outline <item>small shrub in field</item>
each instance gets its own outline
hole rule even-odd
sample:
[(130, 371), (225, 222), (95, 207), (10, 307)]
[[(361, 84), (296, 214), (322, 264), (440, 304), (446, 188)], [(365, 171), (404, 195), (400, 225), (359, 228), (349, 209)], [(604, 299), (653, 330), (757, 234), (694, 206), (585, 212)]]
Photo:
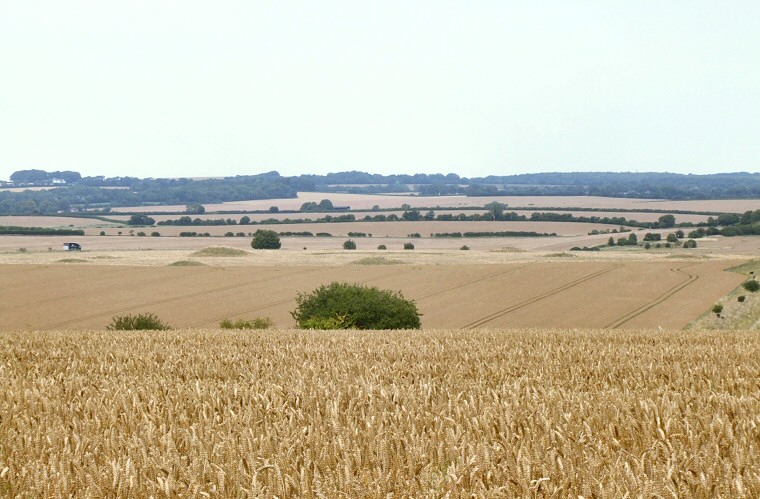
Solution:
[(219, 325), (220, 328), (225, 329), (268, 329), (274, 326), (274, 322), (268, 317), (258, 317), (251, 320), (239, 319), (234, 322), (228, 319), (222, 320)]
[(171, 329), (171, 326), (162, 322), (157, 316), (151, 313), (133, 315), (129, 314), (124, 316), (116, 316), (112, 318), (112, 323), (105, 329), (110, 330), (166, 330)]
[(21, 253), (26, 253), (28, 251), (26, 247), (22, 247), (17, 250)]
[(145, 237), (146, 235), (147, 234), (143, 231), (139, 231), (141, 232), (137, 232), (137, 236), (141, 237)]
[(101, 236), (105, 236), (106, 234), (106, 232), (104, 231), (100, 231), (99, 235)]
[(467, 245), (463, 245), (460, 249), (461, 250), (470, 250), (470, 249)]
[(337, 327), (363, 329), (417, 329), (421, 326), (420, 315), (414, 302), (403, 298), (401, 293), (357, 284), (334, 282), (328, 285), (323, 285), (310, 293), (299, 293), (296, 298), (297, 307), (291, 314), (296, 321), (298, 327), (317, 329)]
[(413, 243), (409, 242), (403, 244), (405, 245), (403, 246), (404, 250), (413, 250), (415, 247)]
[(385, 244), (381, 244), (379, 245), (378, 245), (377, 249), (380, 250), (387, 250), (387, 248)]
[(356, 247), (356, 243), (353, 240), (349, 239), (350, 240), (346, 240), (343, 244), (343, 249), (350, 250), (355, 250), (357, 246)]
[(743, 303), (745, 301), (746, 297), (743, 295), (741, 295), (737, 297), (737, 301), (741, 303)]
[(719, 304), (717, 304), (712, 307), (712, 312), (718, 315), (723, 311), (723, 305)]
[(745, 290), (752, 292), (757, 292), (760, 288), (760, 283), (757, 282), (759, 281), (753, 280), (748, 280), (742, 285)]
[(151, 237), (159, 237), (161, 236), (160, 232), (155, 231), (151, 233)]

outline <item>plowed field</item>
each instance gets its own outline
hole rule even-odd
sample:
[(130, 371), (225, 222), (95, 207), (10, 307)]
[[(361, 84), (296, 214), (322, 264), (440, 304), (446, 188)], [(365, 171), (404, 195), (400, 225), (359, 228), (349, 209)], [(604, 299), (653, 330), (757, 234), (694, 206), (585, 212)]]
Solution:
[(0, 265), (0, 330), (104, 328), (114, 315), (151, 311), (175, 327), (215, 327), (222, 318), (270, 316), (279, 327), (292, 327), (294, 323), (289, 313), (295, 308), (295, 295), (335, 280), (364, 283), (386, 289), (399, 290), (419, 303), (425, 328), (553, 327), (564, 328), (681, 328), (742, 282), (741, 275), (722, 271), (729, 263), (717, 261), (686, 262), (677, 260), (653, 262), (519, 262), (501, 265), (414, 265), (266, 267), (140, 267), (109, 265)]

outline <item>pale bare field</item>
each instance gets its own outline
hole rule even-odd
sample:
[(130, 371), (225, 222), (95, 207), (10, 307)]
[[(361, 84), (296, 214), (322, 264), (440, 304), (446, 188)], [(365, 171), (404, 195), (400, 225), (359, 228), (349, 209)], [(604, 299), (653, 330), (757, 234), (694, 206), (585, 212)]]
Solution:
[(33, 332), (0, 334), (0, 363), (3, 380), (0, 404), (0, 494), (7, 497), (683, 497), (760, 497), (760, 400), (756, 391), (760, 372), (760, 337), (755, 332), (520, 330), (471, 331), (322, 332), (306, 331)]
[(9, 216), (0, 216), (0, 225), (9, 226), (38, 227), (76, 228), (108, 226), (114, 225), (100, 220), (88, 218), (62, 217), (48, 216)]
[[(451, 252), (453, 259), (439, 258), (437, 254), (406, 256), (407, 252), (365, 253), (344, 251), (336, 261), (331, 254), (311, 256), (323, 259), (321, 264), (265, 265), (255, 254), (225, 259), (174, 254), (178, 261), (194, 261), (207, 265), (198, 267), (175, 267), (157, 264), (138, 266), (124, 265), (118, 254), (89, 257), (77, 254), (48, 263), (0, 265), (2, 300), (0, 307), (4, 329), (76, 329), (105, 327), (116, 314), (153, 312), (177, 327), (215, 327), (221, 319), (269, 315), (279, 327), (293, 327), (291, 315), (297, 294), (336, 280), (361, 283), (402, 291), (406, 297), (418, 301), (425, 328), (514, 327), (683, 327), (742, 282), (744, 277), (722, 270), (737, 263), (731, 260), (650, 258), (639, 262), (616, 258), (573, 259), (559, 255), (545, 261), (535, 255), (510, 252), (478, 252), (492, 262), (505, 254), (504, 263), (468, 263), (470, 252)], [(356, 265), (366, 257), (401, 262), (393, 265)], [(146, 258), (167, 258), (163, 252), (146, 252)], [(237, 266), (231, 266), (229, 260), (237, 260)], [(254, 252), (268, 255), (280, 252)]]
[[(725, 212), (742, 213), (746, 211), (760, 209), (760, 199), (720, 200), (681, 201), (583, 196), (514, 196), (492, 197), (440, 196), (425, 197), (410, 195), (373, 195), (329, 193), (299, 192), (297, 198), (244, 201), (204, 205), (208, 211), (231, 211), (266, 210), (273, 205), (282, 210), (298, 210), (305, 201), (318, 202), (323, 199), (330, 199), (336, 206), (348, 206), (352, 209), (370, 209), (376, 205), (382, 208), (399, 208), (403, 203), (415, 207), (481, 207), (493, 201), (505, 203), (512, 208), (524, 208), (529, 210), (543, 208), (573, 208), (578, 207), (602, 209), (648, 209), (666, 213), (671, 210)], [(149, 211), (153, 212), (184, 211), (185, 205), (162, 206), (148, 206), (114, 208), (114, 211)]]

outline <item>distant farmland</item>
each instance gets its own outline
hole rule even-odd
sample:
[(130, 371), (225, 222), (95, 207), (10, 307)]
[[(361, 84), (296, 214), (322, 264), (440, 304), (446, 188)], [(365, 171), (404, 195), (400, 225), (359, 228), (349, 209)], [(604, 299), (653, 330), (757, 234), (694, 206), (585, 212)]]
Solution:
[(374, 265), (270, 267), (128, 267), (96, 264), (1, 265), (3, 298), (0, 308), (4, 329), (85, 329), (106, 327), (113, 315), (151, 311), (178, 327), (214, 327), (224, 318), (270, 316), (279, 327), (291, 327), (296, 292), (310, 291), (319, 285), (336, 280), (364, 283), (386, 289), (401, 290), (406, 297), (416, 300), (423, 314), (423, 326), (429, 328), (555, 327), (613, 328), (618, 327), (683, 327), (743, 281), (742, 275), (722, 271), (729, 264), (719, 261), (670, 261), (640, 262), (610, 261), (588, 262), (526, 262), (503, 265)]

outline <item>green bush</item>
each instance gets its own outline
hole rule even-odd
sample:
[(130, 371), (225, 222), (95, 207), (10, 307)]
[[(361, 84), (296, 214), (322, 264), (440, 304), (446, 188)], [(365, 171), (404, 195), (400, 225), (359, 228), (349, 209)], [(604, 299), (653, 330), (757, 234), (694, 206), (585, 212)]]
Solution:
[(742, 285), (745, 290), (752, 292), (757, 292), (760, 288), (760, 283), (757, 281), (753, 279), (754, 280), (749, 280), (744, 283)]
[(405, 245), (403, 246), (404, 250), (413, 250), (415, 247), (413, 243), (409, 242), (403, 244)]
[(258, 317), (251, 320), (239, 319), (234, 322), (228, 319), (222, 320), (218, 326), (222, 329), (268, 329), (274, 326), (274, 323), (270, 317)]
[(260, 229), (255, 232), (251, 245), (253, 249), (279, 249), (281, 246), (280, 238), (276, 232), (271, 230), (264, 230)]
[(466, 245), (462, 245), (464, 246), (460, 247), (460, 250), (470, 250), (470, 248)]
[(746, 297), (743, 295), (741, 295), (737, 297), (737, 301), (741, 303), (743, 303), (745, 301)]
[(378, 245), (377, 249), (380, 250), (387, 250), (387, 248), (385, 244), (381, 244), (379, 245)]
[(161, 236), (160, 232), (155, 231), (151, 233), (151, 237), (159, 237)]
[(350, 250), (355, 250), (357, 246), (356, 247), (356, 243), (353, 240), (349, 239), (350, 240), (346, 240), (343, 244), (343, 249)]
[(357, 284), (334, 282), (328, 285), (323, 285), (310, 293), (299, 293), (296, 298), (297, 307), (291, 314), (300, 328), (326, 329), (343, 328), (370, 329), (418, 329), (421, 325), (419, 312), (414, 302), (403, 298), (402, 293)]
[(118, 316), (113, 317), (110, 325), (105, 329), (110, 330), (166, 330), (171, 329), (171, 326), (162, 322), (158, 317), (151, 313), (146, 313), (142, 314)]
[(723, 308), (723, 305), (719, 304), (717, 304), (712, 307), (712, 312), (718, 315), (722, 312)]
[(338, 316), (326, 318), (320, 317), (313, 317), (304, 321), (301, 327), (304, 329), (329, 330), (356, 329), (356, 327), (350, 319), (345, 315), (338, 315)]

